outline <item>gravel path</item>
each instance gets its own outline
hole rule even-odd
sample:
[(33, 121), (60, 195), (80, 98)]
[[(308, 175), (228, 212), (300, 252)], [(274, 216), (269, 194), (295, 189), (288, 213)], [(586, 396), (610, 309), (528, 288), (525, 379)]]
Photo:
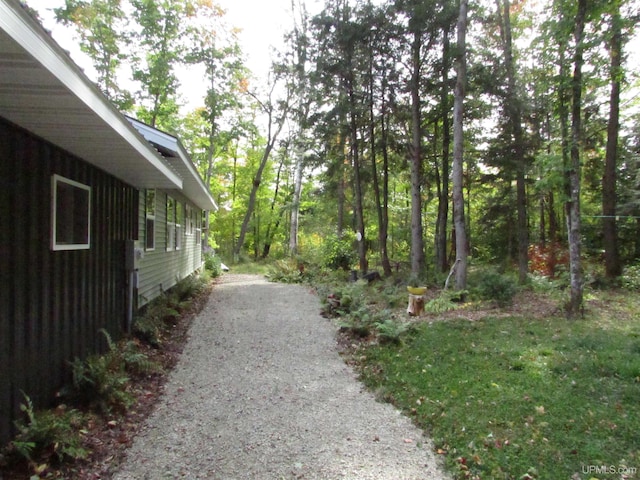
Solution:
[(337, 352), (334, 325), (319, 315), (319, 300), (304, 287), (270, 283), (258, 276), (226, 274), (214, 289), (206, 306), (191, 327), (189, 340), (178, 364), (168, 380), (164, 395), (132, 446), (115, 479), (271, 479), (426, 480), (446, 478), (432, 453), (430, 443), (410, 421), (391, 406), (377, 402), (358, 382), (352, 370), (342, 360)]

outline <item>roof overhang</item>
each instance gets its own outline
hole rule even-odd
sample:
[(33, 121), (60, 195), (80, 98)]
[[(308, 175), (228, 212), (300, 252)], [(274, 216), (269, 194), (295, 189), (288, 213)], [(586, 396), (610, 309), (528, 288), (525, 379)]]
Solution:
[(139, 131), (142, 136), (156, 148), (183, 179), (182, 193), (199, 207), (205, 210), (217, 210), (217, 205), (205, 185), (199, 173), (192, 162), (189, 156), (179, 139), (167, 133), (157, 129), (128, 116), (127, 120)]
[(58, 146), (133, 186), (140, 188), (156, 188), (181, 189), (183, 184), (179, 174), (172, 169), (158, 152), (150, 145), (92, 82), (42, 27), (16, 0), (0, 0), (0, 116)]

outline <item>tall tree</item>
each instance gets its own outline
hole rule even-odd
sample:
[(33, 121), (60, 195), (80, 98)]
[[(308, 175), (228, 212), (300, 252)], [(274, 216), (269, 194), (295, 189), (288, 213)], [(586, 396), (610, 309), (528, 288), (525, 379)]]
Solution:
[(448, 267), (447, 246), (447, 235), (449, 211), (449, 183), (451, 138), (450, 125), (450, 103), (449, 99), (450, 85), (449, 79), (450, 63), (450, 22), (445, 18), (443, 23), (442, 42), (440, 101), (440, 114), (442, 126), (442, 150), (440, 167), (436, 164), (435, 170), (438, 202), (438, 211), (435, 232), (435, 267), (437, 272), (446, 272)]
[(296, 255), (298, 251), (300, 206), (306, 152), (309, 147), (306, 137), (306, 132), (308, 125), (308, 118), (313, 96), (309, 87), (310, 77), (308, 70), (309, 52), (309, 41), (308, 32), (309, 20), (305, 3), (291, 0), (292, 13), (294, 24), (293, 32), (288, 36), (291, 45), (290, 72), (292, 89), (297, 98), (296, 104), (297, 108), (292, 112), (296, 125), (297, 133), (293, 141), (294, 166), (293, 179), (293, 195), (291, 203), (291, 211), (289, 227), (289, 255)]
[[(381, 262), (385, 276), (390, 276), (392, 272), (388, 251), (388, 202), (389, 198), (388, 179), (389, 175), (388, 164), (388, 151), (386, 151), (385, 101), (388, 79), (386, 62), (382, 60), (378, 63), (378, 56), (386, 56), (390, 53), (388, 47), (389, 41), (388, 26), (385, 21), (386, 16), (385, 11), (375, 11), (370, 3), (366, 6), (370, 16), (371, 27), (370, 28), (368, 73), (367, 77), (369, 117), (368, 122), (369, 146), (375, 205), (378, 222), (378, 244)], [(382, 156), (382, 172), (378, 173), (378, 151)], [(380, 112), (381, 122), (378, 126), (377, 96), (380, 100)], [(378, 142), (378, 133), (379, 132), (380, 142)]]
[(123, 23), (125, 16), (122, 9), (121, 0), (65, 0), (64, 6), (54, 9), (56, 20), (66, 26), (72, 25), (78, 34), (80, 49), (89, 56), (97, 73), (97, 83), (102, 92), (123, 111), (127, 111), (132, 107), (133, 101), (131, 94), (123, 88), (117, 78), (118, 70), (122, 65), (125, 55), (122, 48), (127, 39)]
[(411, 49), (411, 74), (409, 86), (411, 97), (411, 145), (410, 149), (411, 203), (411, 273), (418, 276), (424, 268), (424, 250), (422, 216), (423, 153), (422, 112), (420, 91), (421, 81), (421, 73), (423, 61), (422, 54), (423, 47), (424, 25), (427, 13), (425, 4), (421, 2), (412, 6), (414, 7), (409, 23), (409, 30), (412, 36)]
[(570, 190), (566, 208), (570, 266), (570, 298), (567, 307), (567, 314), (571, 319), (579, 315), (583, 304), (583, 277), (581, 257), (581, 222), (580, 213), (581, 173), (580, 156), (582, 125), (582, 94), (583, 84), (582, 75), (584, 47), (584, 34), (587, 11), (587, 0), (578, 0), (578, 7), (575, 19), (574, 39), (575, 47), (573, 58), (573, 73), (571, 87), (572, 95), (571, 124), (570, 167), (567, 173)]
[[(243, 64), (235, 30), (228, 27), (224, 21), (224, 12), (219, 6), (208, 1), (200, 0), (191, 4), (186, 13), (189, 23), (185, 31), (187, 37), (185, 60), (186, 64), (203, 66), (205, 71), (205, 79), (207, 86), (205, 98), (205, 108), (198, 110), (208, 126), (207, 132), (202, 134), (206, 137), (204, 158), (200, 157), (201, 169), (206, 184), (210, 189), (214, 172), (214, 160), (219, 153), (229, 149), (229, 145), (239, 133), (239, 122), (228, 117), (228, 112), (240, 115), (241, 97), (246, 94), (248, 71)], [(210, 232), (211, 215), (206, 215), (204, 231)], [(227, 132), (221, 132), (221, 125), (227, 125)], [(204, 246), (208, 246), (209, 236), (207, 236)]]
[(455, 63), (457, 76), (455, 86), (453, 120), (453, 160), (452, 173), (454, 226), (455, 230), (456, 259), (454, 264), (455, 272), (455, 285), (458, 290), (466, 289), (467, 282), (467, 238), (465, 216), (465, 207), (463, 190), (464, 184), (464, 105), (466, 81), (466, 40), (468, 0), (460, 0), (459, 13), (456, 30), (457, 36), (456, 56)]
[(506, 72), (507, 82), (505, 100), (505, 108), (508, 117), (509, 135), (511, 145), (510, 149), (516, 169), (516, 203), (517, 215), (518, 263), (519, 281), (521, 285), (527, 281), (528, 267), (528, 248), (529, 244), (526, 189), (525, 179), (526, 169), (525, 149), (522, 122), (522, 101), (519, 95), (516, 74), (516, 67), (514, 58), (511, 22), (511, 5), (509, 0), (503, 0), (500, 6), (500, 0), (497, 0), (498, 12), (500, 19), (504, 56), (504, 64)]
[(276, 88), (278, 84), (276, 79), (272, 84), (267, 101), (262, 103), (255, 94), (251, 94), (266, 117), (267, 125), (267, 131), (266, 144), (257, 169), (253, 177), (252, 185), (247, 208), (241, 227), (237, 244), (235, 246), (234, 257), (238, 258), (243, 247), (247, 231), (255, 208), (258, 191), (260, 187), (263, 173), (278, 138), (285, 124), (289, 112), (292, 107), (291, 89), (287, 89), (286, 95), (285, 99), (277, 102), (273, 99)]
[(610, 59), (610, 91), (609, 116), (607, 130), (607, 139), (604, 172), (602, 183), (602, 203), (604, 258), (606, 276), (610, 278), (618, 276), (623, 272), (618, 247), (618, 238), (616, 224), (617, 197), (616, 192), (617, 170), (617, 159), (619, 135), (620, 93), (623, 74), (622, 67), (622, 21), (620, 13), (620, 0), (614, 0), (612, 4), (612, 9), (610, 23), (610, 39), (608, 44)]
[(158, 126), (171, 131), (175, 130), (178, 110), (178, 79), (175, 72), (177, 66), (183, 59), (183, 47), (181, 43), (185, 14), (185, 3), (179, 0), (130, 0), (134, 10), (133, 15), (140, 28), (135, 34), (143, 57), (138, 58), (133, 73), (133, 78), (142, 84), (138, 95), (138, 118), (152, 126)]

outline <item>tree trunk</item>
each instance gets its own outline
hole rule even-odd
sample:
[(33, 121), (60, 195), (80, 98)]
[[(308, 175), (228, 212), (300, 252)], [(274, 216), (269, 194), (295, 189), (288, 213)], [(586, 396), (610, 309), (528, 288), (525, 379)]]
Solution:
[(503, 0), (502, 4), (497, 0), (498, 12), (502, 18), (501, 24), (503, 37), (504, 60), (507, 79), (506, 112), (508, 112), (512, 145), (513, 159), (516, 171), (516, 180), (517, 240), (519, 283), (523, 284), (527, 282), (528, 266), (528, 245), (529, 241), (527, 215), (526, 181), (526, 168), (524, 150), (524, 142), (522, 126), (520, 101), (518, 97), (515, 62), (513, 58), (512, 35), (510, 16), (510, 0)]
[(637, 259), (636, 260), (640, 259), (640, 217), (639, 217), (637, 218), (636, 219), (636, 233), (634, 249), (634, 259)]
[(463, 122), (466, 76), (466, 36), (468, 0), (460, 0), (460, 8), (457, 26), (457, 48), (456, 69), (457, 75), (454, 98), (453, 123), (453, 165), (452, 169), (454, 225), (455, 231), (456, 263), (455, 279), (456, 289), (461, 290), (466, 289), (467, 277), (467, 241), (465, 219), (465, 210), (463, 188), (463, 161), (464, 139)]
[(262, 178), (262, 174), (267, 163), (271, 152), (280, 133), (285, 123), (286, 115), (283, 115), (276, 127), (275, 133), (271, 136), (272, 120), (272, 112), (268, 111), (269, 121), (269, 131), (268, 140), (257, 171), (253, 180), (252, 189), (250, 193), (248, 207), (241, 228), (239, 238), (234, 251), (234, 257), (238, 257), (243, 246), (246, 234), (255, 206), (257, 194)]
[[(345, 192), (346, 186), (345, 173), (345, 162), (348, 160), (345, 158), (338, 167), (338, 174), (339, 176), (337, 188), (337, 227), (336, 231), (338, 238), (342, 238), (345, 221), (345, 207), (346, 197)], [(343, 135), (340, 135), (339, 146), (339, 155), (345, 155), (345, 139)]]
[(302, 185), (303, 169), (303, 160), (301, 152), (298, 152), (294, 172), (294, 189), (292, 203), (290, 226), (289, 253), (292, 257), (298, 253), (298, 239), (299, 217), (300, 202)]
[(390, 276), (392, 273), (391, 264), (389, 259), (388, 246), (388, 241), (389, 219), (388, 215), (389, 193), (389, 160), (388, 143), (387, 139), (388, 131), (387, 125), (388, 117), (386, 110), (385, 95), (385, 91), (383, 91), (382, 96), (381, 135), (381, 147), (383, 159), (383, 170), (382, 174), (383, 180), (383, 188), (382, 223), (380, 227), (380, 237), (384, 238), (384, 242), (381, 246), (382, 264), (385, 276)]
[(265, 235), (265, 240), (263, 248), (262, 257), (263, 259), (268, 257), (270, 250), (273, 238), (280, 222), (280, 214), (275, 221), (275, 227), (274, 224), (274, 213), (280, 187), (280, 181), (282, 170), (284, 163), (284, 155), (279, 164), (276, 178), (275, 189), (270, 208), (270, 214)]
[(603, 217), (603, 234), (605, 270), (607, 278), (615, 278), (623, 272), (619, 254), (616, 224), (616, 209), (617, 205), (616, 196), (617, 148), (618, 148), (619, 122), (620, 92), (622, 76), (621, 65), (622, 44), (621, 23), (619, 10), (612, 15), (612, 37), (610, 43), (610, 74), (611, 78), (609, 119), (608, 119), (606, 151), (603, 181), (602, 203)]
[(583, 278), (581, 262), (581, 237), (580, 200), (581, 183), (580, 177), (581, 113), (583, 51), (584, 47), (583, 40), (587, 4), (587, 0), (578, 0), (578, 12), (576, 16), (574, 36), (575, 40), (574, 67), (572, 82), (572, 108), (570, 166), (568, 173), (570, 195), (567, 204), (567, 220), (570, 267), (570, 299), (567, 308), (567, 314), (570, 319), (578, 316), (582, 308), (583, 300)]
[[(234, 148), (233, 167), (232, 199), (231, 206), (235, 205), (237, 194), (237, 165), (238, 161), (237, 152), (237, 141), (235, 150)], [(235, 254), (236, 250), (236, 238), (235, 234), (236, 224), (236, 215), (232, 207), (231, 216), (231, 248), (231, 252), (234, 262), (238, 262), (238, 256)]]
[[(559, 239), (559, 231), (558, 218), (556, 213), (555, 196), (553, 190), (550, 190), (545, 197), (546, 199), (548, 215), (548, 238), (550, 242), (557, 242)], [(547, 113), (547, 129), (548, 141), (547, 154), (551, 155), (551, 130), (550, 119), (551, 115)], [(561, 108), (561, 110), (566, 110), (566, 108)]]
[(548, 201), (549, 235), (549, 240), (552, 242), (556, 242), (560, 238), (559, 229), (560, 231), (558, 217), (556, 213), (555, 202), (555, 194), (551, 191), (548, 195)]
[(442, 77), (441, 102), (442, 136), (442, 158), (441, 173), (438, 180), (438, 211), (436, 223), (435, 244), (435, 263), (436, 271), (443, 273), (448, 270), (447, 245), (447, 239), (449, 204), (449, 155), (451, 139), (450, 140), (449, 104), (448, 100), (449, 96), (449, 58), (450, 52), (449, 29), (448, 25), (443, 29)]
[(420, 32), (415, 32), (412, 47), (412, 60), (411, 95), (412, 103), (411, 107), (412, 117), (411, 173), (411, 273), (418, 276), (424, 268), (424, 252), (422, 218), (422, 152), (421, 105), (419, 91), (420, 81), (422, 36)]
[[(380, 181), (378, 173), (376, 154), (377, 153), (375, 131), (375, 127), (376, 119), (374, 109), (374, 86), (373, 63), (373, 54), (371, 51), (369, 62), (369, 138), (372, 173), (375, 203), (378, 221), (378, 238), (380, 257), (385, 276), (391, 275), (391, 269), (387, 251), (387, 227), (384, 209), (385, 211), (387, 200), (382, 198), (382, 193), (380, 187)], [(387, 176), (387, 171), (383, 169), (383, 176)], [(383, 115), (383, 135), (384, 133), (384, 113)]]
[[(213, 164), (215, 148), (216, 120), (215, 114), (211, 110), (209, 117), (210, 126), (209, 133), (209, 144), (207, 148), (207, 154), (206, 158), (207, 160), (205, 176), (205, 185), (210, 192), (211, 187), (211, 180), (213, 176)], [(209, 246), (210, 216), (209, 212), (207, 212), (204, 229), (205, 233), (205, 239), (202, 243), (202, 248), (206, 250)], [(210, 80), (210, 91), (213, 91), (214, 87), (214, 75), (211, 73)]]
[(546, 219), (545, 202), (545, 198), (546, 198), (544, 194), (539, 194), (539, 227), (540, 237), (539, 242), (543, 249), (546, 245), (547, 241), (546, 234)]
[(368, 268), (368, 263), (366, 253), (366, 241), (364, 219), (363, 196), (360, 166), (360, 160), (358, 138), (358, 130), (356, 116), (356, 107), (355, 94), (353, 90), (353, 74), (351, 71), (348, 87), (348, 91), (350, 107), (350, 148), (352, 164), (354, 169), (354, 194), (356, 230), (359, 235), (358, 242), (358, 252), (360, 269), (363, 274), (367, 272)]

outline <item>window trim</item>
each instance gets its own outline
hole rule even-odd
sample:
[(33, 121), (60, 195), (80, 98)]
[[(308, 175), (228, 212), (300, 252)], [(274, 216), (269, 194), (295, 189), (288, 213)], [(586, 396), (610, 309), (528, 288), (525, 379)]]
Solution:
[(185, 217), (184, 205), (181, 201), (176, 201), (175, 208), (175, 250), (182, 250), (182, 236), (184, 219)]
[[(176, 237), (175, 238), (176, 224), (175, 222), (176, 218), (176, 200), (168, 194), (166, 200), (166, 226), (167, 224), (166, 233), (167, 240), (166, 245), (166, 251), (172, 251), (176, 249), (175, 247)], [(172, 218), (170, 218), (169, 213), (169, 209), (170, 203), (172, 206)]]
[[(156, 247), (156, 224), (157, 202), (157, 189), (145, 189), (145, 237), (144, 241), (145, 251), (154, 251)], [(153, 215), (149, 214), (149, 196), (148, 196), (150, 192), (153, 192), (153, 203), (154, 201), (153, 210)], [(149, 246), (149, 221), (153, 221), (153, 233), (152, 238), (153, 242), (152, 246)]]
[[(53, 174), (51, 183), (52, 187), (51, 194), (51, 230), (50, 234), (51, 248), (54, 251), (87, 250), (90, 249), (91, 241), (91, 187), (87, 185), (70, 179), (61, 175)], [(58, 190), (57, 188), (59, 183), (63, 183), (87, 192), (86, 220), (86, 243), (58, 243), (57, 236), (57, 226)]]
[(195, 226), (196, 242), (197, 245), (202, 245), (203, 236), (202, 233), (203, 218), (205, 214), (206, 211), (203, 210), (196, 214), (195, 222), (196, 222)]
[(193, 225), (193, 209), (189, 204), (185, 204), (185, 234), (188, 236), (192, 236), (194, 232)]

